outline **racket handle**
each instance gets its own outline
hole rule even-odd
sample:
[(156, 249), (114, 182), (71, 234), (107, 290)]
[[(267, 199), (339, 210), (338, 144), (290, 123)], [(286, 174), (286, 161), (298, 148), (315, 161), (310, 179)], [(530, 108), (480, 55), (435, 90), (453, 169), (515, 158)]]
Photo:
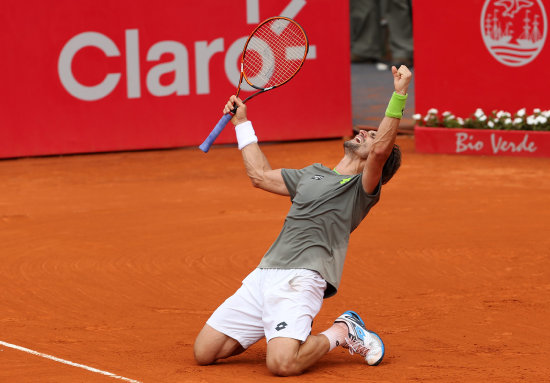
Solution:
[(216, 125), (209, 135), (199, 147), (204, 153), (207, 153), (214, 142), (223, 130), (232, 117), (229, 113), (222, 116), (222, 117)]

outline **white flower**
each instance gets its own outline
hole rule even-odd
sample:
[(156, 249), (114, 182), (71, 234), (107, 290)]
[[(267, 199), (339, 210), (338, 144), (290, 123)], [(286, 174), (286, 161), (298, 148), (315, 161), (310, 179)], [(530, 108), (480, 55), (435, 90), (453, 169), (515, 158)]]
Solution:
[(536, 122), (539, 124), (546, 124), (548, 120), (547, 118), (541, 115), (540, 115), (536, 117)]
[[(413, 114), (412, 118), (416, 121), (435, 122), (440, 122), (442, 126), (462, 126), (473, 121), (479, 128), (494, 129), (501, 129), (504, 125), (508, 129), (521, 129), (524, 124), (535, 126), (534, 129), (547, 129), (550, 125), (550, 110), (542, 110), (539, 108), (533, 108), (533, 114), (528, 115), (525, 107), (518, 110), (515, 114), (503, 110), (493, 109), (487, 116), (482, 108), (477, 108), (472, 116), (467, 119), (455, 116), (451, 111), (446, 110), (440, 115), (438, 109), (434, 108), (430, 108), (425, 116), (419, 113)], [(437, 117), (441, 116), (441, 120)]]

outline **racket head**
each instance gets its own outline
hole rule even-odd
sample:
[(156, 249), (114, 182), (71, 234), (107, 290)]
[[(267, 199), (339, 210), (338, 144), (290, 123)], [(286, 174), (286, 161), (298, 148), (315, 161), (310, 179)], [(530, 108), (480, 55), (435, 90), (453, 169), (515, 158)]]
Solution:
[(301, 68), (307, 56), (309, 49), (309, 41), (303, 28), (295, 21), (286, 17), (279, 16), (267, 19), (257, 26), (251, 34), (245, 44), (242, 55), (241, 68), (241, 75), (249, 85), (256, 89), (265, 90), (280, 86), (287, 82), (295, 76)]

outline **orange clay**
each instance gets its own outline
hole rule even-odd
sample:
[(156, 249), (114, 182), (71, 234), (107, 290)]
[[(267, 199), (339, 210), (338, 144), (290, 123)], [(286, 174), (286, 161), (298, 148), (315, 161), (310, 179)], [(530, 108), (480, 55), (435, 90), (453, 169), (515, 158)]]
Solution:
[[(242, 354), (213, 366), (201, 367), (194, 364), (192, 342), (211, 312), (240, 285), (241, 279), (254, 268), (279, 231), (290, 204), (288, 199), (253, 188), (246, 176), (239, 151), (233, 147), (214, 147), (207, 156), (197, 149), (135, 152), (0, 161), (0, 340), (144, 382), (253, 382), (274, 381), (265, 365), (265, 341), (261, 341)], [(381, 201), (352, 236), (341, 288), (336, 296), (327, 300), (314, 322), (313, 333), (324, 331), (343, 310), (352, 309), (360, 313), (368, 326), (384, 339), (387, 353), (380, 367), (369, 367), (340, 347), (330, 352), (296, 382), (360, 381), (365, 382), (492, 382), (545, 381), (550, 375), (550, 261), (550, 159), (415, 154), (411, 137), (398, 137), (403, 153), (403, 165), (392, 181), (383, 188)], [(0, 346), (0, 382), (115, 382), (112, 378)], [(262, 145), (272, 167), (302, 167), (317, 161), (333, 167), (342, 156), (341, 140)]]

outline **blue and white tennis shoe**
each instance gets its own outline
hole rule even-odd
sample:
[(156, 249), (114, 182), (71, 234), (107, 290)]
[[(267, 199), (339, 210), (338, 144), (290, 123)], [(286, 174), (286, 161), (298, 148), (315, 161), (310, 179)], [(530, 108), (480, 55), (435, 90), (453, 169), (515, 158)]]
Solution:
[(351, 355), (357, 353), (364, 357), (367, 363), (372, 366), (378, 365), (383, 359), (385, 352), (385, 347), (380, 337), (375, 333), (366, 329), (363, 321), (359, 315), (353, 311), (349, 310), (336, 319), (334, 323), (345, 323), (348, 328), (348, 335), (346, 338), (346, 343), (341, 345), (346, 349), (347, 347)]

